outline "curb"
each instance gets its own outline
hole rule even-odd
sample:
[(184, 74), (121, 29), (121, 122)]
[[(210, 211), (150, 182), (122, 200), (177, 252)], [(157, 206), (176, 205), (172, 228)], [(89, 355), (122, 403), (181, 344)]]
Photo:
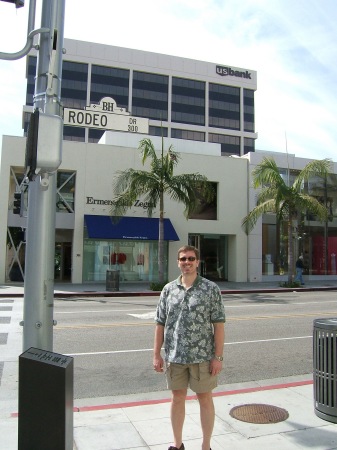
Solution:
[[(140, 292), (126, 291), (77, 291), (75, 292), (54, 292), (54, 298), (88, 297), (128, 297), (151, 296), (159, 296), (161, 291), (144, 291)], [(298, 292), (321, 291), (332, 291), (337, 290), (337, 286), (324, 286), (320, 287), (309, 287), (287, 288), (281, 288), (283, 287), (276, 288), (254, 289), (235, 289), (221, 290), (221, 295), (252, 293), (267, 293), (290, 292)], [(0, 298), (7, 297), (5, 298), (12, 297), (16, 298), (25, 296), (23, 293), (7, 293), (0, 292)]]

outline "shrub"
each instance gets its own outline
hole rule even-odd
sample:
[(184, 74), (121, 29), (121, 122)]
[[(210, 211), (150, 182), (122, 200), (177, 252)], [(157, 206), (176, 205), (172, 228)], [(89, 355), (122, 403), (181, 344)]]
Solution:
[(155, 291), (161, 291), (163, 288), (167, 283), (167, 281), (162, 283), (156, 282), (152, 282), (150, 285), (150, 290)]

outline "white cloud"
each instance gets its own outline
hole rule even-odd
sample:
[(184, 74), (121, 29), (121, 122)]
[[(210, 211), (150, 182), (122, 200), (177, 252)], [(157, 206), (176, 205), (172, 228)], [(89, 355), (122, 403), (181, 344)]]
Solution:
[[(154, 0), (115, 2), (82, 0), (81, 2), (68, 0), (66, 4), (65, 37), (145, 50), (236, 66), (258, 71), (258, 90), (256, 94), (256, 130), (258, 134), (257, 149), (276, 151), (285, 151), (285, 132), (287, 136), (288, 151), (302, 157), (317, 158), (329, 157), (336, 160), (337, 133), (335, 125), (337, 92), (336, 86), (337, 70), (335, 63), (337, 55), (337, 33), (334, 22), (337, 11), (337, 3), (333, 0), (239, 0)], [(0, 124), (0, 134), (21, 134), (21, 112), (25, 99), (25, 64), (22, 60), (17, 62), (0, 61), (1, 84), (0, 99), (1, 103)], [(26, 6), (16, 11), (12, 5), (0, 1), (0, 51), (18, 51), (24, 46), (27, 23), (28, 1)], [(40, 26), (40, 16), (38, 12), (36, 26)]]

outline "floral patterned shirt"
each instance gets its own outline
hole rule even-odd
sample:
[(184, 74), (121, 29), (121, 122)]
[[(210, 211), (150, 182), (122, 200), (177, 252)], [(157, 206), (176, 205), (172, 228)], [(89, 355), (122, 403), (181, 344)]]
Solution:
[(181, 277), (165, 285), (161, 293), (156, 312), (155, 321), (159, 324), (165, 326), (164, 337), (165, 361), (183, 364), (189, 364), (202, 362), (211, 360), (214, 355), (214, 338), (213, 323), (221, 322), (225, 322), (225, 313), (220, 290), (216, 284), (198, 275), (194, 283), (190, 288), (186, 290), (181, 283)]

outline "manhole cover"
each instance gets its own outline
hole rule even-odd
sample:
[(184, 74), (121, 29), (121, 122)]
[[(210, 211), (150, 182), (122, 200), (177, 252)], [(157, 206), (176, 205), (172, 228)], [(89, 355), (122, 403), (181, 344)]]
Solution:
[(245, 405), (237, 406), (231, 409), (230, 414), (235, 419), (245, 422), (260, 424), (277, 423), (286, 420), (289, 416), (288, 412), (284, 409), (277, 407), (269, 405), (263, 404), (247, 404)]

